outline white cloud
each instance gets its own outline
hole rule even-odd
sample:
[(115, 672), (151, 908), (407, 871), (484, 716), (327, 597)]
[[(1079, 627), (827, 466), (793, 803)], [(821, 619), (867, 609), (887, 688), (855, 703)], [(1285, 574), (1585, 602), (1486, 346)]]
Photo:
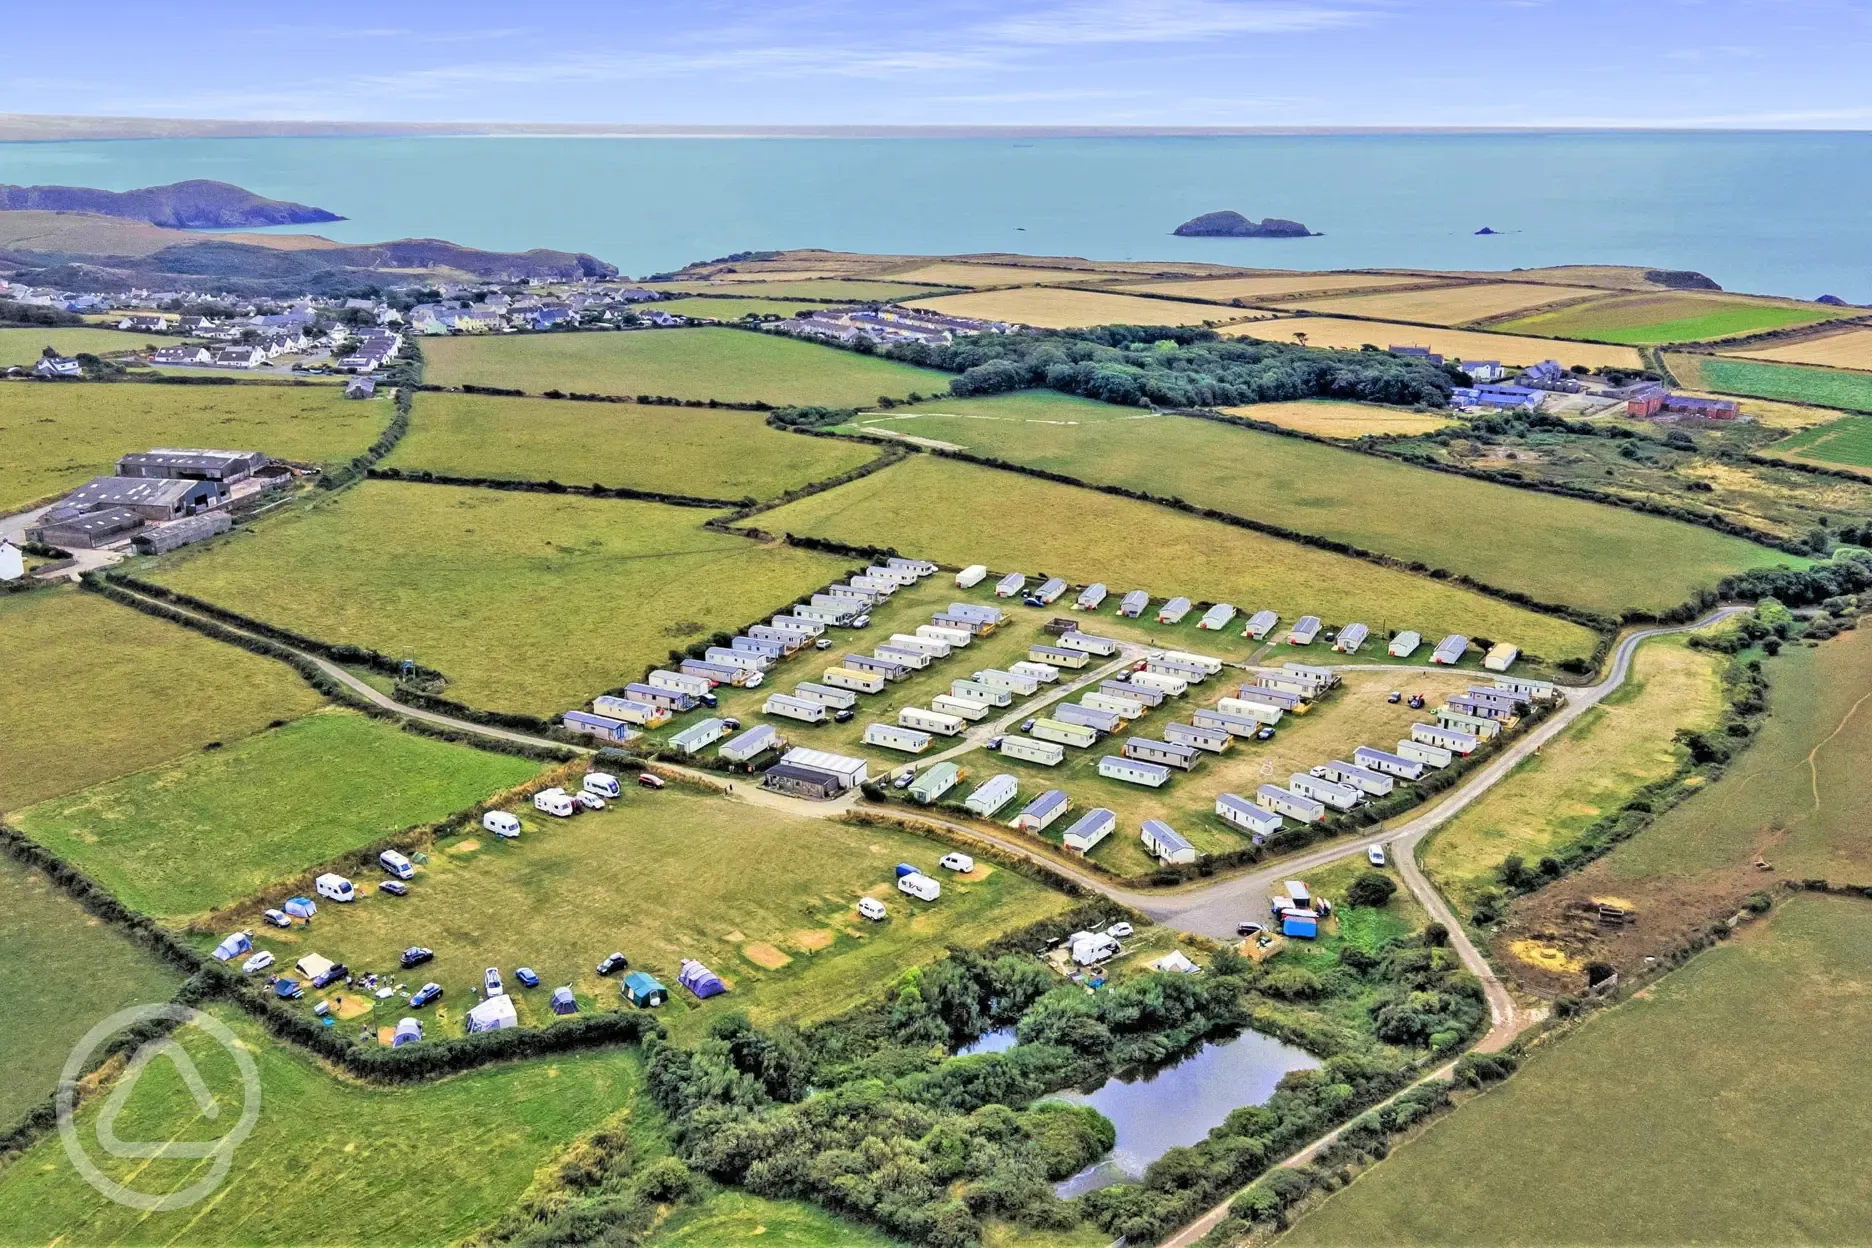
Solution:
[(991, 23), (980, 32), (991, 39), (1033, 46), (1092, 44), (1135, 44), (1192, 42), (1226, 36), (1306, 33), (1361, 23), (1373, 17), (1372, 10), (1303, 3), (1266, 3), (1261, 0), (1091, 0), (1087, 3), (1069, 4)]

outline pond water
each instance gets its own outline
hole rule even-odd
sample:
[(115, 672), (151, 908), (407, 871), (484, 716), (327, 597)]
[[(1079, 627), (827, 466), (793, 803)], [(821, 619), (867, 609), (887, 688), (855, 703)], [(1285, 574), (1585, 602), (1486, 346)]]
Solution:
[(1141, 1177), (1148, 1165), (1173, 1147), (1196, 1144), (1236, 1108), (1266, 1102), (1285, 1073), (1320, 1066), (1320, 1061), (1301, 1049), (1248, 1030), (1232, 1040), (1207, 1044), (1176, 1064), (1131, 1071), (1112, 1078), (1092, 1093), (1069, 1092), (1050, 1098), (1095, 1107), (1116, 1125), (1117, 1147), (1104, 1158), (1057, 1186), (1063, 1198)]
[(1016, 1028), (1011, 1025), (985, 1033), (966, 1046), (956, 1050), (955, 1056), (959, 1057), (1001, 1052), (1011, 1049), (1017, 1042)]

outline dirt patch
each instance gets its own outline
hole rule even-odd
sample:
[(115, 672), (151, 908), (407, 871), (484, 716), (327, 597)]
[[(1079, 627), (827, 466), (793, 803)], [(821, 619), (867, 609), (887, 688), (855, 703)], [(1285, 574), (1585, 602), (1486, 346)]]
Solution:
[(481, 846), (478, 840), (470, 838), (458, 842), (453, 845), (447, 847), (447, 852), (465, 854), (477, 851)]
[(725, 934), (723, 939), (732, 943), (743, 943), (746, 939), (744, 934), (737, 930), (733, 930)]
[(371, 1011), (375, 1003), (367, 996), (360, 993), (352, 993), (333, 998), (333, 1012), (341, 1021), (356, 1018)]
[(835, 934), (830, 929), (802, 929), (792, 933), (788, 941), (795, 947), (809, 953), (813, 953), (831, 946), (835, 939)]
[(741, 953), (757, 965), (769, 970), (778, 969), (790, 963), (791, 957), (773, 945), (765, 942), (751, 942), (743, 946)]
[(954, 878), (961, 882), (976, 882), (987, 878), (994, 873), (995, 868), (986, 864), (977, 862), (976, 866), (969, 872), (958, 874)]
[(1579, 972), (1583, 965), (1577, 958), (1570, 957), (1565, 950), (1529, 938), (1510, 942), (1509, 951), (1523, 963), (1554, 974), (1570, 974)]
[(379, 1044), (386, 1047), (392, 1046), (394, 1038), (395, 1028), (392, 1024), (379, 1027), (377, 1031), (377, 1039)]

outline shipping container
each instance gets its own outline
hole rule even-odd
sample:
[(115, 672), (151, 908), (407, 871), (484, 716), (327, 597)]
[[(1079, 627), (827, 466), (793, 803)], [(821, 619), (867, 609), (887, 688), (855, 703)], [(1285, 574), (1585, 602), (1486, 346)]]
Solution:
[(866, 745), (897, 750), (909, 753), (921, 753), (927, 750), (932, 739), (929, 733), (886, 723), (874, 722), (866, 726), (862, 740)]
[(1098, 773), (1103, 777), (1155, 788), (1161, 787), (1170, 780), (1171, 770), (1164, 765), (1112, 755), (1101, 757), (1098, 766)]
[(1008, 735), (1000, 738), (999, 752), (1009, 757), (1049, 766), (1058, 765), (1064, 758), (1064, 747), (1058, 743), (1042, 741), (1018, 735)]
[(966, 726), (966, 721), (959, 717), (934, 710), (915, 707), (907, 707), (900, 710), (898, 718), (899, 726), (939, 735), (953, 737), (961, 734)]

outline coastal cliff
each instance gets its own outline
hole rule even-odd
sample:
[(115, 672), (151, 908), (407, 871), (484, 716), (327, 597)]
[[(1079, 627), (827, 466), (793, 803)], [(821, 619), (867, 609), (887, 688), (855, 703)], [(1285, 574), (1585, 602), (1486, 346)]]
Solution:
[(321, 208), (262, 197), (239, 186), (211, 180), (191, 180), (168, 185), (118, 192), (71, 186), (25, 186), (0, 184), (0, 210), (29, 210), (79, 212), (132, 219), (172, 229), (235, 229), (334, 222), (346, 219)]
[(1270, 217), (1258, 222), (1232, 210), (1222, 210), (1199, 215), (1177, 227), (1173, 232), (1176, 236), (1193, 237), (1267, 238), (1297, 238), (1318, 236), (1303, 224), (1296, 221)]

